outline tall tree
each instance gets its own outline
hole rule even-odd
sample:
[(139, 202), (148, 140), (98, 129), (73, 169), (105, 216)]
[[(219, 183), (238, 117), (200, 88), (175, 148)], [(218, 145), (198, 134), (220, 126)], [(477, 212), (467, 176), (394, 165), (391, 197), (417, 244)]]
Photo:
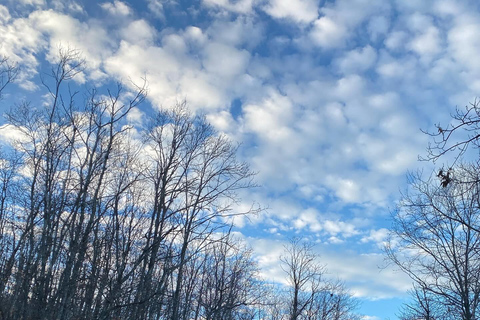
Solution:
[(425, 288), (420, 287), (414, 284), (414, 288), (409, 292), (413, 301), (405, 304), (400, 310), (399, 319), (404, 320), (414, 320), (418, 319), (429, 320), (449, 320), (458, 319), (450, 311), (450, 309), (444, 305), (440, 299), (438, 299), (436, 295), (431, 293)]
[(287, 275), (288, 282), (291, 290), (289, 320), (295, 320), (300, 319), (300, 316), (314, 300), (322, 289), (322, 277), (324, 273), (324, 266), (317, 261), (318, 257), (313, 250), (313, 244), (301, 241), (299, 238), (293, 238), (288, 245), (285, 246), (285, 254), (280, 257), (282, 264), (282, 268)]
[[(457, 167), (455, 175), (462, 178), (456, 182), (452, 182), (446, 187), (434, 177), (423, 181), (420, 175), (412, 176), (411, 190), (405, 194), (402, 201), (393, 217), (393, 227), (391, 237), (386, 249), (389, 258), (414, 280), (416, 287), (424, 294), (416, 297), (425, 297), (424, 304), (433, 299), (445, 307), (454, 317), (469, 320), (475, 319), (478, 312), (480, 300), (480, 253), (478, 249), (480, 242), (480, 234), (471, 226), (477, 227), (480, 219), (479, 192), (479, 186), (477, 177), (469, 175), (479, 170), (461, 170)], [(461, 183), (468, 180), (477, 182), (472, 183)]]
[(219, 303), (231, 310), (238, 308), (240, 294), (253, 275), (249, 268), (241, 278), (242, 266), (251, 256), (239, 254), (238, 260), (230, 259), (217, 235), (226, 225), (225, 218), (232, 214), (232, 204), (238, 201), (237, 191), (252, 186), (253, 174), (246, 163), (239, 161), (236, 156), (237, 146), (213, 129), (203, 117), (191, 115), (184, 103), (162, 111), (150, 120), (151, 125), (134, 127), (128, 120), (128, 113), (143, 102), (146, 92), (145, 84), (130, 92), (119, 86), (102, 94), (96, 89), (82, 91), (86, 100), (79, 101), (79, 92), (70, 91), (69, 82), (82, 71), (83, 61), (78, 51), (61, 49), (57, 63), (43, 80), (49, 99), (49, 106), (35, 107), (25, 102), (7, 116), (8, 127), (21, 137), (0, 160), (0, 280), (0, 316), (7, 319), (152, 319), (185, 319), (188, 304), (197, 293), (189, 282), (188, 268), (217, 258), (225, 274), (236, 273), (234, 261), (238, 261), (238, 276), (236, 298)]

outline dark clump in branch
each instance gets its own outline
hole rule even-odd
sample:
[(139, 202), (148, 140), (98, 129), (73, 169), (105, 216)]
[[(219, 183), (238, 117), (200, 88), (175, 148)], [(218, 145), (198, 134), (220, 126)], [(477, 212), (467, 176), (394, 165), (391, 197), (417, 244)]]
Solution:
[(440, 169), (437, 175), (441, 182), (441, 186), (445, 188), (445, 187), (449, 186), (448, 185), (452, 180), (451, 174), (452, 168), (449, 168), (446, 174), (443, 169)]

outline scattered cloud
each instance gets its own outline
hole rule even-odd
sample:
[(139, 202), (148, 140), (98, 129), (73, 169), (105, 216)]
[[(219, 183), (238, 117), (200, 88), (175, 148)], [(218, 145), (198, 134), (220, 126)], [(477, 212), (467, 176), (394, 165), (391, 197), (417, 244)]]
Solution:
[(207, 6), (214, 8), (226, 10), (231, 11), (237, 13), (241, 13), (245, 14), (250, 13), (252, 12), (253, 6), (255, 0), (241, 0), (237, 1), (233, 0), (203, 0), (203, 3)]
[(366, 236), (362, 237), (361, 242), (366, 243), (370, 242), (374, 242), (379, 248), (383, 249), (385, 244), (388, 237), (389, 230), (385, 228), (370, 230), (369, 234)]
[(314, 26), (312, 30), (310, 35), (315, 44), (325, 48), (330, 48), (337, 47), (342, 45), (347, 35), (347, 31), (346, 27), (339, 22), (334, 21), (333, 19), (326, 16), (324, 16), (314, 22)]
[[(207, 0), (185, 7), (178, 1), (149, 0), (141, 3), (120, 0), (102, 2), (93, 9), (81, 1), (49, 2), (38, 0), (25, 0), (18, 2), (8, 1), (0, 6), (0, 53), (22, 66), (17, 84), (32, 94), (38, 89), (38, 75), (45, 69), (44, 60), (53, 61), (60, 45), (80, 49), (88, 65), (78, 81), (92, 80), (95, 86), (119, 81), (128, 87), (146, 77), (149, 84), (148, 100), (154, 108), (167, 107), (185, 99), (193, 111), (205, 114), (214, 127), (241, 144), (239, 154), (258, 173), (257, 181), (262, 187), (245, 193), (238, 208), (247, 208), (253, 201), (269, 209), (250, 219), (236, 219), (237, 227), (246, 234), (250, 227), (266, 231), (251, 240), (265, 274), (281, 282), (284, 277), (275, 262), (287, 235), (304, 233), (324, 246), (322, 254), (330, 269), (353, 287), (357, 295), (368, 300), (401, 296), (410, 284), (391, 269), (380, 271), (375, 266), (381, 264), (380, 248), (388, 230), (384, 219), (405, 181), (405, 171), (422, 166), (416, 160), (427, 144), (427, 138), (419, 132), (419, 128), (428, 129), (432, 124), (447, 121), (452, 107), (468, 103), (480, 91), (480, 63), (477, 57), (480, 50), (480, 16), (477, 5), (470, 2), (445, 0), (435, 2), (366, 0), (341, 0), (321, 2), (316, 0)], [(141, 123), (149, 109), (133, 109), (127, 121)], [(91, 12), (96, 10), (109, 19), (100, 19)], [(1, 129), (1, 140), (7, 140), (6, 129)], [(349, 246), (359, 247), (357, 253), (349, 250)], [(327, 251), (336, 247), (339, 252)]]
[(106, 11), (110, 14), (114, 16), (127, 16), (131, 14), (131, 8), (124, 2), (117, 0), (112, 1), (114, 2), (106, 2), (101, 4), (100, 6)]
[(287, 19), (297, 23), (309, 23), (315, 20), (318, 16), (318, 0), (269, 0), (263, 8), (268, 14), (274, 18), (279, 19)]
[(369, 45), (365, 46), (365, 47), (352, 50), (348, 52), (341, 58), (337, 60), (338, 67), (342, 73), (346, 74), (364, 72), (374, 66), (376, 61), (377, 55), (376, 50)]

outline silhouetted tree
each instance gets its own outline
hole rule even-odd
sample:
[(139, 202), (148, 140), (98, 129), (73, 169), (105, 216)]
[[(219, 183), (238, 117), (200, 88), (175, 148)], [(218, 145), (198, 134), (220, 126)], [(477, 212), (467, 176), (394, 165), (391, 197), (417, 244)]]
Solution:
[[(418, 289), (416, 299), (421, 298), (424, 315), (428, 313), (429, 301), (434, 301), (435, 306), (441, 305), (453, 317), (468, 320), (476, 319), (480, 300), (480, 253), (478, 249), (480, 242), (480, 235), (477, 231), (480, 215), (478, 179), (471, 175), (479, 170), (461, 170), (459, 166), (455, 172), (460, 179), (451, 183), (448, 187), (444, 187), (433, 177), (424, 181), (419, 174), (411, 177), (411, 190), (404, 195), (398, 209), (393, 216), (393, 227), (390, 240), (386, 248), (387, 256), (413, 279)], [(461, 181), (472, 181), (472, 183), (465, 183)]]
[(7, 85), (8, 85), (14, 81), (17, 77), (19, 73), (19, 69), (17, 65), (9, 61), (8, 57), (2, 56), (0, 56), (0, 100), (2, 96), (2, 93)]
[(404, 304), (398, 317), (402, 320), (416, 320), (420, 319), (425, 320), (443, 320), (456, 319), (456, 318), (449, 308), (434, 294), (416, 284), (410, 292), (412, 300), (411, 302)]
[(301, 241), (299, 238), (293, 238), (288, 245), (285, 246), (285, 254), (280, 257), (282, 264), (282, 268), (287, 275), (287, 279), (291, 290), (291, 299), (289, 317), (290, 320), (298, 320), (300, 316), (314, 300), (316, 296), (322, 289), (322, 277), (324, 273), (324, 266), (318, 263), (318, 257), (313, 250), (313, 244)]
[[(256, 270), (250, 251), (232, 240), (229, 233), (221, 237), (227, 216), (246, 213), (232, 212), (232, 206), (238, 199), (237, 191), (253, 186), (253, 174), (246, 163), (236, 160), (237, 146), (207, 123), (204, 117), (191, 115), (184, 102), (151, 117), (148, 127), (131, 126), (126, 115), (145, 100), (146, 84), (128, 92), (120, 85), (103, 93), (96, 89), (85, 90), (83, 103), (78, 100), (79, 92), (72, 92), (68, 83), (83, 71), (84, 62), (78, 50), (60, 49), (57, 64), (41, 80), (48, 94), (48, 106), (37, 107), (24, 102), (7, 114), (7, 124), (2, 130), (12, 130), (18, 138), (0, 159), (0, 319), (190, 319), (193, 305), (210, 318), (234, 319), (248, 311), (255, 300)], [(0, 91), (15, 78), (17, 70), (4, 58), (0, 63)], [(193, 279), (189, 274), (197, 267), (206, 272)], [(205, 283), (197, 282), (203, 276)]]

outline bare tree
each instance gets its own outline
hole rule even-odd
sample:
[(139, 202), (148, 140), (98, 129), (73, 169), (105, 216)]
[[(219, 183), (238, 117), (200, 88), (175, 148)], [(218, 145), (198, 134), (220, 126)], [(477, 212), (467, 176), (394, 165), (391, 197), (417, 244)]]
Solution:
[[(181, 319), (182, 313), (185, 269), (189, 261), (202, 255), (205, 248), (212, 241), (211, 234), (224, 227), (225, 218), (232, 214), (230, 206), (238, 200), (237, 190), (252, 187), (253, 174), (246, 163), (237, 160), (236, 155), (237, 146), (233, 144), (224, 136), (218, 135), (203, 117), (190, 115), (184, 102), (169, 110), (160, 111), (152, 121), (148, 130), (145, 134), (145, 148), (148, 152), (145, 157), (144, 173), (147, 191), (151, 196), (148, 206), (150, 220), (146, 229), (146, 241), (139, 273), (142, 288), (137, 291), (135, 300), (136, 310), (132, 315), (133, 318), (145, 318), (152, 307), (142, 302), (153, 297), (160, 298), (155, 308), (161, 308), (163, 314), (170, 314), (170, 319)], [(171, 299), (162, 299), (166, 294), (171, 295)]]
[[(258, 277), (258, 272), (256, 264), (253, 259), (251, 250), (239, 241), (234, 239), (232, 235), (229, 233), (222, 237), (221, 241), (214, 242), (209, 245), (205, 254), (199, 279), (198, 304), (203, 315), (196, 314), (195, 319), (204, 319), (209, 320), (220, 319), (231, 320), (240, 318), (259, 302), (262, 296), (262, 285)], [(188, 317), (183, 317), (184, 320), (191, 319)]]
[(478, 149), (480, 136), (480, 100), (476, 98), (473, 102), (463, 108), (456, 108), (455, 112), (451, 115), (451, 119), (450, 123), (445, 125), (437, 124), (435, 126), (436, 130), (433, 132), (423, 131), (433, 139), (429, 144), (427, 150), (428, 153), (426, 157), (421, 157), (420, 159), (435, 162), (444, 156), (450, 153), (454, 154), (455, 159), (452, 168), (456, 161), (462, 157), (472, 145), (474, 149)]
[(425, 288), (419, 287), (417, 283), (410, 292), (413, 301), (405, 304), (400, 310), (399, 319), (404, 320), (415, 320), (419, 319), (426, 320), (444, 320), (457, 319), (457, 317), (450, 312), (449, 308), (444, 305), (443, 302)]
[[(326, 281), (323, 276), (325, 271), (311, 245), (296, 239), (287, 246), (281, 260), (290, 283), (287, 291), (260, 280), (252, 251), (233, 236), (228, 222), (233, 215), (252, 213), (234, 211), (239, 191), (253, 186), (254, 174), (246, 163), (237, 159), (238, 146), (208, 124), (205, 118), (190, 113), (185, 103), (162, 110), (149, 119), (148, 125), (133, 126), (128, 120), (128, 114), (145, 100), (146, 84), (129, 91), (120, 85), (110, 90), (92, 89), (73, 92), (68, 83), (83, 70), (83, 61), (78, 50), (60, 50), (58, 62), (42, 79), (48, 98), (48, 105), (39, 107), (25, 102), (7, 115), (8, 127), (21, 137), (8, 151), (0, 154), (0, 319), (100, 319), (104, 320), (123, 319), (187, 320), (194, 319), (250, 320), (255, 319), (354, 319), (355, 302), (342, 283)], [(14, 80), (14, 70), (4, 73), (6, 81)]]
[(306, 316), (302, 318), (309, 320), (359, 320), (363, 317), (355, 312), (361, 303), (347, 290), (345, 284), (340, 281), (330, 281), (325, 282), (321, 291), (316, 295), (309, 306), (308, 305)]
[(289, 319), (294, 320), (300, 319), (300, 315), (306, 311), (308, 307), (314, 300), (317, 294), (322, 291), (322, 277), (325, 272), (325, 267), (318, 262), (318, 256), (313, 251), (313, 244), (305, 242), (298, 238), (293, 238), (288, 245), (285, 246), (285, 254), (280, 257), (282, 264), (282, 268), (287, 275), (291, 291), (291, 297)]
[[(480, 242), (480, 234), (470, 226), (478, 226), (480, 215), (478, 184), (474, 187), (470, 184), (452, 182), (448, 187), (444, 187), (433, 177), (425, 181), (418, 175), (411, 177), (411, 185), (412, 191), (406, 193), (397, 211), (393, 216), (393, 227), (390, 241), (386, 248), (387, 255), (391, 260), (413, 279), (417, 286), (421, 291), (417, 298), (423, 298), (424, 308), (430, 298), (439, 303), (455, 317), (467, 320), (476, 319), (480, 300), (480, 257), (478, 249)], [(463, 174), (457, 169), (457, 175)]]
[(1, 56), (0, 57), (0, 100), (2, 96), (2, 93), (7, 85), (13, 82), (17, 77), (19, 73), (19, 69), (17, 65), (13, 63), (11, 63), (7, 57)]
[(124, 131), (122, 122), (129, 110), (143, 101), (144, 88), (140, 89), (126, 105), (120, 101), (122, 89), (100, 96), (93, 90), (87, 93), (84, 108), (77, 107), (75, 100), (77, 93), (65, 90), (64, 85), (82, 70), (82, 61), (78, 51), (61, 49), (58, 63), (49, 75), (43, 78), (43, 82), (50, 95), (51, 104), (47, 107), (37, 109), (25, 103), (9, 114), (7, 120), (10, 128), (15, 128), (23, 137), (14, 146), (20, 156), (20, 161), (2, 160), (12, 172), (4, 175), (4, 195), (11, 194), (3, 203), (2, 226), (2, 237), (8, 243), (0, 258), (1, 275), (0, 288), (6, 318), (69, 319), (73, 317), (93, 318), (92, 313), (103, 294), (105, 281), (98, 281), (112, 274), (109, 261), (104, 261), (110, 245), (105, 228), (108, 224), (107, 217), (112, 208), (112, 199), (118, 199), (128, 188), (110, 189), (111, 179), (117, 171), (115, 165), (122, 154)]

